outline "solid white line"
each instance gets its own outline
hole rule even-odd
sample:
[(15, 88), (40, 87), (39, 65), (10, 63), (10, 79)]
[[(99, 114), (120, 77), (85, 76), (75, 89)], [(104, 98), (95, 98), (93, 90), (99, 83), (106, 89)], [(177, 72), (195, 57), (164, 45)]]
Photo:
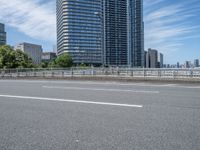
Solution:
[(142, 91), (136, 90), (130, 90), (116, 89), (110, 89), (96, 88), (88, 88), (74, 87), (65, 87), (51, 86), (43, 86), (43, 88), (54, 89), (62, 89), (77, 90), (84, 90), (97, 91), (101, 91), (116, 92), (126, 92), (141, 93), (145, 93), (154, 94), (158, 94), (161, 92), (157, 91), (144, 91), (140, 90)]
[(9, 98), (24, 99), (38, 100), (51, 101), (67, 102), (72, 103), (76, 103), (89, 104), (102, 105), (113, 106), (124, 107), (128, 107), (141, 108), (144, 106), (142, 105), (135, 105), (129, 104), (113, 103), (102, 102), (88, 101), (77, 100), (65, 99), (50, 98), (38, 97), (23, 96), (9, 95), (0, 95), (0, 97)]

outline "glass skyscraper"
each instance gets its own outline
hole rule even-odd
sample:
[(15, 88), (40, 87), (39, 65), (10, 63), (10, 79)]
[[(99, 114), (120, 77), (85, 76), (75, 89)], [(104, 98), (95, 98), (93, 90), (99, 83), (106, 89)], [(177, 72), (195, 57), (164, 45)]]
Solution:
[(143, 13), (143, 0), (57, 0), (57, 39), (58, 55), (66, 52), (70, 53), (75, 63), (100, 64), (111, 66), (119, 66), (140, 67), (144, 67), (144, 36)]
[(103, 53), (102, 55), (103, 37), (103, 20), (102, 16), (103, 10), (103, 4), (102, 0), (57, 0), (57, 45), (58, 55), (66, 52), (71, 55), (75, 63), (79, 64), (83, 63), (88, 64), (94, 64), (98, 65), (102, 64), (102, 59)]
[(5, 25), (1, 23), (0, 24), (0, 45), (5, 45), (6, 43), (6, 38)]

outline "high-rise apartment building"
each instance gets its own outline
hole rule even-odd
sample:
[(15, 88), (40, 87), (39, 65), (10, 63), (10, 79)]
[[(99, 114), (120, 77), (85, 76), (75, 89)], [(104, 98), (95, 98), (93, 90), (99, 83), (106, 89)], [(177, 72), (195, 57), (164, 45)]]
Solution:
[(128, 19), (127, 2), (129, 1), (123, 0), (105, 0), (104, 6), (105, 14), (104, 12), (105, 22), (105, 38), (105, 57), (105, 61), (106, 65), (110, 66), (127, 66), (128, 62), (128, 30), (127, 17)]
[(6, 43), (6, 38), (5, 25), (1, 23), (0, 24), (0, 45), (5, 45)]
[(127, 20), (128, 28), (127, 32), (128, 34), (128, 65), (132, 67), (144, 67), (144, 31), (143, 12), (143, 0), (127, 0), (127, 6), (128, 16)]
[(143, 11), (143, 0), (57, 0), (57, 41), (58, 55), (66, 52), (71, 55), (75, 63), (100, 64), (111, 66), (119, 66), (142, 67), (144, 66), (144, 34)]
[(27, 54), (31, 59), (32, 57), (32, 59), (35, 64), (39, 64), (41, 63), (42, 55), (42, 47), (43, 46), (29, 43), (21, 43), (17, 45), (16, 45), (14, 49), (16, 50), (20, 50)]

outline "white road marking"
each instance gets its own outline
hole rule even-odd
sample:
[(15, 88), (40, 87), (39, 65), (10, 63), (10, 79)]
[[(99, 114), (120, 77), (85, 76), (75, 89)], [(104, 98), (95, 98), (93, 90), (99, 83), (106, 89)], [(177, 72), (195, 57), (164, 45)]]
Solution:
[(193, 89), (200, 89), (200, 86), (171, 86), (169, 87), (180, 88)]
[(67, 102), (72, 103), (90, 104), (101, 105), (111, 106), (126, 107), (141, 108), (143, 108), (143, 105), (136, 105), (130, 104), (114, 103), (103, 102), (87, 101), (78, 100), (64, 99), (51, 98), (37, 97), (24, 96), (10, 95), (0, 95), (0, 97), (9, 98), (24, 99), (38, 100), (51, 101)]
[(141, 93), (145, 93), (154, 94), (158, 94), (161, 92), (157, 91), (149, 91), (135, 90), (131, 90), (117, 89), (110, 89), (104, 88), (106, 89), (102, 88), (88, 88), (74, 87), (65, 87), (51, 86), (43, 86), (43, 88), (54, 89), (62, 89), (77, 90), (82, 90), (97, 91), (101, 91), (116, 92), (126, 92)]

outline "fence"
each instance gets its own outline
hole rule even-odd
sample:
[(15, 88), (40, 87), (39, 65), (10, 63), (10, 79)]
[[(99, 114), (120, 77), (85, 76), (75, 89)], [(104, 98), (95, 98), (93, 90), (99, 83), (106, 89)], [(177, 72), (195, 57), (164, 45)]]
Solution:
[(103, 76), (112, 77), (117, 77), (142, 78), (164, 78), (177, 79), (181, 78), (200, 79), (200, 69), (157, 69), (137, 68), (96, 68), (90, 67), (92, 68), (72, 68), (58, 69), (60, 68), (54, 69), (4, 69), (0, 70), (0, 78), (10, 77), (14, 78), (21, 77), (42, 77), (46, 78), (53, 77), (61, 78), (68, 77), (77, 77), (88, 76), (105, 77)]

